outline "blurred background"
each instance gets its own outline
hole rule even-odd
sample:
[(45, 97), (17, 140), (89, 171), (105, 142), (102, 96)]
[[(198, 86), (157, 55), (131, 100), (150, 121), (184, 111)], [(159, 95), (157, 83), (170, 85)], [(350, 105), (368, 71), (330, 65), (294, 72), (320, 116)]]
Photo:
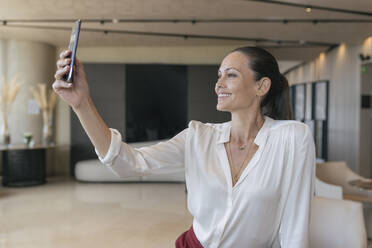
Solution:
[[(372, 178), (372, 4), (370, 0), (339, 1), (321, 0), (284, 0), (280, 1), (262, 0), (156, 0), (63, 0), (0, 0), (0, 35), (1, 121), (0, 136), (2, 165), (0, 169), (4, 186), (50, 184), (57, 178), (67, 178), (70, 184), (60, 183), (67, 188), (81, 181), (100, 182), (111, 182), (116, 180), (99, 172), (77, 170), (76, 165), (80, 162), (97, 160), (94, 149), (75, 115), (67, 105), (54, 96), (51, 89), (56, 68), (55, 64), (60, 52), (68, 47), (72, 27), (77, 19), (82, 20), (77, 56), (84, 64), (93, 100), (107, 125), (120, 131), (125, 142), (148, 144), (172, 137), (185, 128), (190, 120), (215, 123), (231, 120), (229, 113), (216, 111), (217, 98), (214, 89), (220, 62), (228, 52), (240, 46), (258, 46), (266, 49), (277, 58), (281, 72), (286, 76), (291, 87), (291, 101), (295, 119), (308, 124), (313, 133), (318, 164), (341, 160), (351, 172), (365, 178)], [(153, 179), (149, 181), (184, 181), (182, 175)], [(0, 224), (0, 247), (9, 237), (4, 235), (4, 226)], [(365, 210), (368, 206), (369, 199), (359, 199)], [(151, 247), (137, 240), (136, 247)], [(366, 197), (371, 193), (360, 193), (362, 189), (352, 188)], [(29, 243), (49, 246), (50, 241), (43, 243)], [(186, 226), (181, 226), (176, 231), (181, 231)], [(179, 202), (184, 203), (183, 193)]]

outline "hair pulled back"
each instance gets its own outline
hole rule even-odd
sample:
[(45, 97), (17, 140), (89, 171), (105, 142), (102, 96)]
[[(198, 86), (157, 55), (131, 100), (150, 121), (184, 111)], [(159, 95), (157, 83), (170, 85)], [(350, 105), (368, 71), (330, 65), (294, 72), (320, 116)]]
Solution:
[(254, 79), (257, 81), (264, 77), (268, 77), (271, 81), (271, 85), (269, 90), (262, 100), (260, 106), (262, 114), (270, 117), (277, 120), (292, 120), (293, 116), (290, 102), (289, 91), (289, 85), (287, 79), (280, 73), (278, 64), (274, 56), (267, 51), (258, 47), (254, 47), (249, 46), (245, 47), (241, 47), (234, 50), (231, 52), (240, 52), (247, 56), (249, 60), (249, 64), (250, 68), (254, 73)]

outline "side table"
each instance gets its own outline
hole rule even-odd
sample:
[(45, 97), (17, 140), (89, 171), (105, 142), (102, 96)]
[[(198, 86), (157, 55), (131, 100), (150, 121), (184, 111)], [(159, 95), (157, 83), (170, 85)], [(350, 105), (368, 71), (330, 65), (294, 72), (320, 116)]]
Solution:
[(2, 183), (3, 186), (12, 187), (18, 187), (40, 185), (46, 183), (46, 150), (53, 146), (43, 146), (41, 145), (32, 147), (28, 147), (25, 145), (12, 145), (7, 147), (5, 146), (0, 146), (0, 150), (2, 154), (3, 178)]

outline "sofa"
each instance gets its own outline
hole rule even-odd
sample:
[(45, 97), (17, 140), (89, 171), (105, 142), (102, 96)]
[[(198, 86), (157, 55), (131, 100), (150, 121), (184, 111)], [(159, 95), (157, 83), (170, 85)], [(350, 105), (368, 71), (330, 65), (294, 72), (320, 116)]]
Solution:
[(312, 202), (310, 225), (310, 248), (330, 248), (328, 247), (336, 248), (367, 248), (367, 236), (364, 222), (363, 211), (363, 207), (361, 203), (347, 200), (327, 198), (315, 196)]
[(345, 161), (327, 161), (329, 162), (317, 163), (316, 172), (317, 177), (324, 182), (340, 187), (343, 191), (343, 198), (359, 201), (363, 203), (364, 216), (367, 230), (367, 234), (368, 238), (372, 239), (372, 189), (364, 188), (353, 186), (351, 182), (356, 181), (365, 182), (363, 183), (372, 184), (372, 179), (363, 177), (356, 173), (351, 170)]

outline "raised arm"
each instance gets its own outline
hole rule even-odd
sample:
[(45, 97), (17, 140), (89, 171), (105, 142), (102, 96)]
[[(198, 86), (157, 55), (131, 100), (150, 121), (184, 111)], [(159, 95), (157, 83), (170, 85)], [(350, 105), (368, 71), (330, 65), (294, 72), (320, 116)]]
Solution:
[(76, 59), (76, 64), (73, 83), (68, 83), (62, 80), (62, 76), (68, 72), (70, 60), (68, 57), (71, 53), (70, 49), (60, 53), (60, 58), (57, 62), (57, 70), (55, 76), (56, 81), (53, 84), (53, 89), (64, 101), (70, 105), (78, 117), (84, 129), (100, 156), (105, 156), (109, 148), (111, 140), (111, 132), (98, 113), (91, 99), (88, 85), (82, 63)]
[(74, 74), (74, 82), (70, 84), (62, 80), (63, 75), (67, 73), (69, 69), (69, 56), (72, 51), (65, 51), (60, 54), (60, 58), (57, 62), (57, 71), (55, 75), (56, 80), (53, 84), (53, 88), (58, 95), (66, 102), (70, 105), (78, 117), (85, 131), (90, 139), (101, 162), (110, 168), (116, 174), (121, 177), (124, 177), (147, 173), (152, 174), (166, 173), (183, 170), (184, 164), (184, 150), (186, 137), (188, 128), (186, 129), (168, 141), (159, 143), (150, 147), (134, 148), (122, 141), (121, 135), (116, 129), (109, 129), (97, 111), (93, 103), (89, 93), (89, 89), (82, 63), (76, 59), (76, 66)]
[(184, 171), (185, 161), (185, 145), (189, 130), (189, 128), (187, 128), (167, 141), (162, 141), (154, 145), (139, 148), (135, 148), (121, 141), (121, 134), (116, 130), (111, 128), (111, 143), (107, 154), (103, 157), (99, 156), (97, 149), (96, 150), (98, 156), (101, 162), (105, 165), (115, 174), (119, 177), (123, 177), (140, 176), (148, 174), (164, 174)]

